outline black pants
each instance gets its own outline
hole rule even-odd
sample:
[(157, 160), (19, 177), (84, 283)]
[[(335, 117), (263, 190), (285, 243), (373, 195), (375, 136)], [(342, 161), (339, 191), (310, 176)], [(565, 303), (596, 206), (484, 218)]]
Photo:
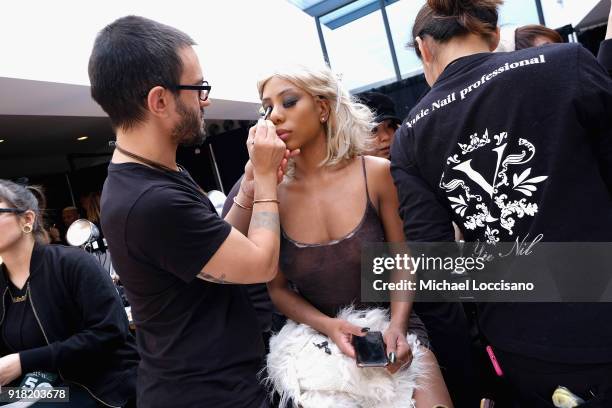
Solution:
[(600, 364), (572, 364), (548, 362), (494, 349), (496, 357), (504, 373), (504, 379), (507, 384), (512, 401), (506, 406), (514, 408), (524, 408), (555, 407), (552, 403), (552, 394), (559, 385), (566, 387), (573, 393), (586, 401), (580, 408), (612, 408), (612, 363)]
[(471, 342), (466, 314), (461, 303), (436, 303), (414, 302), (414, 309), (426, 327), (431, 347), (439, 363), (445, 382), (455, 406), (459, 408), (479, 407), (479, 398), (477, 392), (476, 379), (471, 350)]

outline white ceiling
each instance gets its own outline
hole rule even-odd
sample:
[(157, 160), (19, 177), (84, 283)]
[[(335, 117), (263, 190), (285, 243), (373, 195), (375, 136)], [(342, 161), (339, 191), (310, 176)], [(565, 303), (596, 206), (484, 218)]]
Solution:
[[(91, 99), (88, 86), (57, 83), (0, 77), (0, 115), (66, 116), (107, 117), (102, 109)], [(211, 94), (212, 105), (206, 109), (206, 118), (213, 119), (249, 120), (256, 118), (259, 106), (257, 103), (214, 99)]]

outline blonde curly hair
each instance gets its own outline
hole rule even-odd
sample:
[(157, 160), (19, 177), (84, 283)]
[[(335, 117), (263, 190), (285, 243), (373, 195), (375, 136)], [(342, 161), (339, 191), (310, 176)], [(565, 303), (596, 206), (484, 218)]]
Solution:
[(299, 65), (278, 70), (261, 78), (257, 83), (260, 100), (263, 96), (263, 89), (267, 82), (274, 77), (289, 81), (296, 86), (314, 97), (318, 97), (328, 100), (330, 105), (329, 117), (325, 125), (325, 131), (327, 142), (327, 153), (325, 158), (319, 165), (324, 166), (332, 166), (365, 153), (371, 149), (373, 143), (372, 130), (374, 126), (374, 115), (370, 109), (353, 97), (349, 93), (342, 85), (338, 77), (327, 67), (316, 68)]

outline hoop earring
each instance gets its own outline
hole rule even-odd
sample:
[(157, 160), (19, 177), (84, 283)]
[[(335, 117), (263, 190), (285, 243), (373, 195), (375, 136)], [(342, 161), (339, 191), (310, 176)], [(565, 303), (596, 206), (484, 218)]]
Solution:
[(28, 224), (27, 224), (22, 227), (22, 231), (26, 234), (32, 233), (33, 229), (32, 225)]

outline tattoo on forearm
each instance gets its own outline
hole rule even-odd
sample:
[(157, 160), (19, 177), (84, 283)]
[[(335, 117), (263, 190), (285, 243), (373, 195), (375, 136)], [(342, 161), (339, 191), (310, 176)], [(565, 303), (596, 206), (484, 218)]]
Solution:
[(278, 213), (274, 212), (258, 212), (253, 214), (251, 220), (250, 224), (250, 228), (261, 228), (270, 230), (276, 232), (279, 230), (279, 217)]
[(198, 273), (198, 278), (214, 283), (221, 284), (230, 284), (233, 282), (229, 282), (225, 280), (226, 275), (222, 274), (220, 277), (216, 277), (210, 274), (203, 272)]

